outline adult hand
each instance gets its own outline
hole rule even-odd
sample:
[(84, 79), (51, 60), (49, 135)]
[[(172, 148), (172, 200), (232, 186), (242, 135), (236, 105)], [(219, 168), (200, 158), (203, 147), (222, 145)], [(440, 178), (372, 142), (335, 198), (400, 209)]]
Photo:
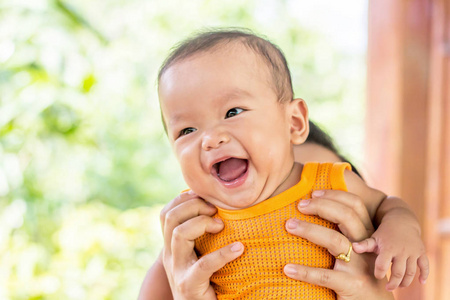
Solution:
[(242, 243), (238, 242), (231, 244), (202, 257), (198, 258), (194, 250), (194, 243), (195, 239), (206, 233), (219, 233), (223, 228), (223, 221), (211, 217), (216, 213), (216, 208), (208, 204), (191, 191), (181, 194), (167, 205), (162, 211), (160, 215), (164, 238), (164, 246), (162, 258), (174, 299), (187, 299), (191, 300), (200, 299), (216, 299), (216, 295), (210, 283), (210, 278), (214, 272), (239, 256), (243, 253), (244, 247)]
[[(359, 241), (369, 237), (373, 230), (369, 216), (361, 199), (357, 196), (347, 192), (332, 190), (314, 192), (312, 200), (304, 200), (300, 202), (299, 209), (303, 214), (317, 215), (337, 224), (342, 233), (317, 225), (294, 219), (289, 220), (286, 224), (287, 231), (326, 248), (334, 256), (347, 253), (351, 242)], [(284, 267), (285, 274), (294, 279), (329, 288), (335, 291), (339, 299), (351, 300), (362, 299), (368, 300), (377, 299), (394, 299), (391, 293), (385, 291), (386, 280), (377, 280), (373, 275), (375, 256), (371, 254), (360, 255), (352, 252), (350, 262), (337, 259), (333, 270), (314, 268), (298, 265), (289, 264)]]

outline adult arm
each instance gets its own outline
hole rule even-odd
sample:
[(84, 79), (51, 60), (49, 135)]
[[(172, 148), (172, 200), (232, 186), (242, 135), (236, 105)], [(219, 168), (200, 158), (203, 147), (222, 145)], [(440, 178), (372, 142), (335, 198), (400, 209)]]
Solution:
[(144, 280), (142, 284), (138, 299), (139, 300), (164, 299), (168, 300), (173, 299), (172, 293), (170, 287), (166, 273), (163, 265), (162, 258), (162, 251), (152, 266), (148, 271)]

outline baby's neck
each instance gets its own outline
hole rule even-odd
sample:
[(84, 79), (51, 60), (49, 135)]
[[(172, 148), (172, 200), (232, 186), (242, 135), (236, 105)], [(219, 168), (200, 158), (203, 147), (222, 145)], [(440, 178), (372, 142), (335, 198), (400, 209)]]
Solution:
[(284, 180), (283, 180), (277, 188), (271, 195), (269, 198), (271, 198), (283, 192), (297, 184), (300, 180), (303, 168), (303, 164), (295, 162), (294, 162), (293, 166), (291, 170)]

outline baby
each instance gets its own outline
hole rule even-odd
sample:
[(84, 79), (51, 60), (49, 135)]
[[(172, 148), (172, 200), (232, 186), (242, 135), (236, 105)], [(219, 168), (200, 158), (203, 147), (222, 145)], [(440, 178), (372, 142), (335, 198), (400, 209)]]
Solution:
[[(226, 228), (218, 234), (207, 234), (196, 240), (196, 249), (199, 255), (207, 254), (235, 241), (241, 241), (246, 249), (243, 255), (214, 274), (211, 280), (218, 297), (223, 299), (238, 298), (257, 299), (270, 297), (282, 299), (310, 297), (324, 299), (334, 299), (336, 295), (330, 290), (290, 279), (283, 274), (283, 266), (288, 263), (296, 263), (319, 267), (333, 268), (334, 259), (325, 249), (291, 236), (285, 231), (283, 223), (292, 218), (302, 219), (329, 227), (334, 225), (317, 217), (305, 216), (296, 209), (300, 200), (310, 198), (313, 190), (332, 189), (346, 190), (361, 197), (374, 223), (379, 226), (371, 238), (354, 245), (358, 252), (376, 251), (378, 255), (375, 271), (376, 277), (383, 277), (392, 261), (392, 273), (401, 276), (414, 274), (418, 264), (421, 269), (421, 282), (426, 280), (428, 265), (420, 235), (420, 227), (414, 215), (400, 199), (388, 197), (383, 193), (367, 186), (361, 178), (352, 172), (347, 164), (325, 164), (311, 163), (303, 165), (294, 162), (293, 146), (304, 142), (309, 134), (307, 105), (302, 99), (294, 99), (289, 69), (281, 51), (270, 42), (246, 31), (231, 30), (206, 32), (186, 41), (176, 48), (164, 63), (159, 75), (159, 95), (164, 125), (187, 184), (197, 195), (218, 208), (217, 217), (223, 220)], [(352, 246), (335, 258), (348, 261), (351, 257)]]

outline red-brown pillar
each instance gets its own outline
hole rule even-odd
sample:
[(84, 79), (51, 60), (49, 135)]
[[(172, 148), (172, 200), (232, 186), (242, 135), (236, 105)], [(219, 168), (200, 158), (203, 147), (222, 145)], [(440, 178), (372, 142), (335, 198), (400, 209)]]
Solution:
[(421, 286), (416, 279), (410, 288), (400, 290), (396, 293), (397, 299), (443, 299), (450, 294), (450, 216), (450, 20), (450, 0), (370, 0), (369, 9), (368, 80), (367, 124), (366, 129), (366, 150), (367, 176), (372, 185), (390, 194), (399, 195), (408, 202), (416, 213), (424, 229), (423, 234), (431, 261), (432, 273), (426, 286)]

